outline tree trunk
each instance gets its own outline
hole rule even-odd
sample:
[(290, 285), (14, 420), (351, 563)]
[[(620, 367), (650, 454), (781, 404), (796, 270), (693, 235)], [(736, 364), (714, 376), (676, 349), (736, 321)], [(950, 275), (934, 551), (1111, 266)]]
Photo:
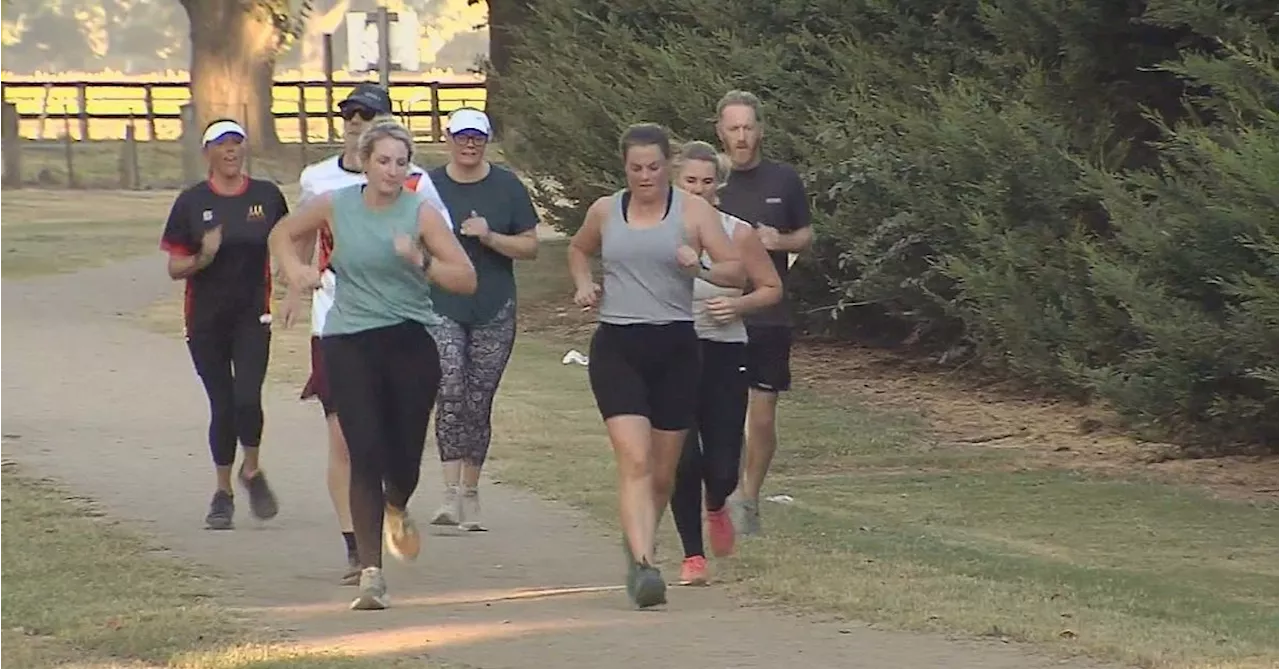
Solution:
[(198, 127), (202, 128), (214, 119), (231, 118), (245, 126), (251, 147), (268, 148), (279, 144), (272, 111), (272, 84), (280, 34), (269, 13), (243, 0), (181, 0), (190, 21), (191, 47), (191, 93)]
[(486, 100), (485, 107), (494, 129), (495, 137), (500, 139), (503, 135), (505, 107), (502, 100), (501, 87), (501, 80), (509, 71), (512, 53), (516, 37), (512, 32), (512, 28), (521, 26), (529, 9), (529, 0), (489, 0), (489, 62), (486, 71)]

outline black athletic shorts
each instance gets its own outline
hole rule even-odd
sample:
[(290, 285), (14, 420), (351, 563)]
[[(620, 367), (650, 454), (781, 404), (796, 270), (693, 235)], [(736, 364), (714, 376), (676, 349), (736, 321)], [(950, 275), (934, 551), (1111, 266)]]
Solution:
[(617, 325), (601, 323), (592, 338), (589, 354), (589, 379), (601, 415), (605, 420), (618, 415), (637, 415), (647, 417), (654, 429), (676, 431), (692, 428), (696, 419), (700, 365), (699, 342), (692, 322), (676, 322), (667, 324), (645, 324)]
[(747, 325), (748, 341), (746, 354), (748, 379), (751, 388), (768, 392), (781, 392), (789, 390), (791, 385), (790, 354), (792, 343), (792, 329), (788, 326), (757, 326)]

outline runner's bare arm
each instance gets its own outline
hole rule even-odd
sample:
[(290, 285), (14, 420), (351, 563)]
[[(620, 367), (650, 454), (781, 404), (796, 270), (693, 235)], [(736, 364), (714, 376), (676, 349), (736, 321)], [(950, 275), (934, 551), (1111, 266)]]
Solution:
[(752, 290), (737, 299), (737, 310), (739, 314), (759, 310), (777, 303), (782, 299), (782, 282), (772, 261), (755, 231), (749, 224), (740, 223), (735, 226), (732, 238), (739, 251), (745, 267), (745, 271)]
[(572, 238), (570, 242), (567, 255), (569, 271), (577, 289), (581, 291), (590, 286), (593, 282), (590, 258), (598, 254), (602, 243), (602, 226), (610, 198), (599, 198), (589, 207), (582, 225)]
[[(298, 238), (297, 242), (298, 254), (304, 263), (310, 264), (314, 261), (319, 238), (319, 231), (318, 229)], [(309, 202), (315, 199), (317, 194), (310, 189), (305, 182), (305, 179), (300, 179), (303, 183), (300, 184), (301, 191), (299, 199), (299, 207), (304, 207)]]
[(426, 252), (431, 258), (426, 274), (428, 280), (450, 292), (465, 295), (474, 294), (477, 288), (477, 276), (474, 266), (455, 235), (439, 212), (429, 203), (424, 201), (418, 208), (419, 233)]
[(321, 195), (310, 199), (294, 211), (287, 215), (279, 221), (268, 236), (268, 246), (272, 255), (279, 263), (282, 272), (287, 276), (296, 276), (298, 272), (309, 263), (298, 243), (300, 239), (315, 236), (322, 227), (327, 224), (332, 215), (331, 198), (327, 195)]
[(736, 246), (725, 232), (721, 224), (719, 211), (700, 197), (686, 198), (686, 224), (690, 230), (689, 238), (696, 242), (695, 249), (700, 252), (704, 249), (711, 256), (712, 264), (708, 271), (704, 272), (706, 280), (717, 285), (737, 287), (745, 286), (745, 271)]

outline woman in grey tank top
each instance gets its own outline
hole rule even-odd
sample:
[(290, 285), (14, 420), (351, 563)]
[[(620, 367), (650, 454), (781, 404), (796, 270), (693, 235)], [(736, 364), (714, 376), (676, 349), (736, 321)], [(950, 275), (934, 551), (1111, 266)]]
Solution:
[[(702, 531), (703, 488), (706, 492), (707, 532), (713, 554), (720, 558), (732, 554), (736, 535), (725, 504), (738, 482), (749, 386), (746, 371), (747, 332), (742, 315), (775, 304), (782, 298), (781, 281), (767, 251), (749, 223), (720, 211), (721, 223), (740, 253), (749, 285), (745, 293), (739, 285), (721, 286), (700, 277), (695, 281), (694, 296), (695, 327), (700, 341), (700, 382), (697, 394), (697, 426), (688, 433), (676, 475), (671, 511), (685, 551), (679, 582), (697, 586), (708, 582)], [(709, 143), (691, 141), (680, 148), (675, 169), (676, 186), (715, 205), (718, 188), (725, 182), (730, 167)]]
[[(569, 268), (576, 286), (575, 302), (582, 308), (599, 308), (599, 326), (591, 342), (589, 373), (592, 390), (611, 439), (619, 474), (620, 513), (628, 566), (626, 593), (640, 609), (666, 602), (665, 583), (653, 563), (654, 536), (661, 514), (671, 497), (675, 473), (687, 430), (693, 426), (698, 380), (698, 342), (693, 323), (693, 282), (701, 267), (704, 248), (713, 262), (706, 271), (720, 283), (734, 284), (744, 280), (735, 247), (725, 233), (715, 209), (705, 201), (672, 188), (669, 174), (670, 140), (664, 129), (651, 123), (628, 127), (620, 142), (628, 188), (594, 202), (569, 247)], [(589, 256), (600, 254), (604, 287), (593, 280)]]
[(293, 290), (312, 289), (321, 284), (319, 271), (301, 259), (296, 240), (308, 238), (325, 226), (335, 238), (331, 266), (338, 276), (332, 309), (326, 317), (321, 341), (332, 400), (348, 447), (351, 470), (350, 505), (359, 561), (359, 593), (350, 608), (368, 610), (389, 606), (382, 569), (383, 545), (398, 559), (414, 560), (420, 549), (420, 537), (406, 507), (417, 486), (428, 424), (441, 376), (438, 352), (427, 328), (438, 323), (431, 296), (436, 287), (456, 293), (474, 293), (477, 283), (475, 269), (441, 214), (423, 198), (404, 187), (414, 141), (407, 131), (392, 119), (374, 121), (361, 135), (360, 160), (368, 185), (357, 184), (313, 198), (275, 227), (268, 241)]

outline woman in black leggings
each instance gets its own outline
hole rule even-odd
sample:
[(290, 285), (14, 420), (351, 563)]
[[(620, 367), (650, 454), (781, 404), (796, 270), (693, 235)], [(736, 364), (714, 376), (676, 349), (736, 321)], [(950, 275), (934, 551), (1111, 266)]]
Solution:
[[(270, 303), (272, 288), (267, 238), (275, 224), (289, 212), (284, 196), (274, 183), (248, 177), (243, 172), (245, 130), (233, 120), (211, 122), (203, 136), (203, 152), (208, 164), (208, 179), (181, 192), (173, 204), (161, 238), (161, 248), (169, 253), (168, 272), (172, 279), (185, 281), (184, 330), (192, 361), (208, 395), (210, 410), (208, 437), (216, 474), (216, 487), (205, 522), (210, 529), (233, 528), (234, 498), (231, 475), (239, 442), (245, 455), (237, 478), (249, 494), (251, 512), (260, 519), (274, 518), (279, 508), (260, 466), (259, 449), (264, 423), (261, 392), (269, 356), (271, 322)], [(290, 320), (297, 305), (290, 301), (285, 304), (285, 320)]]
[(384, 609), (389, 603), (382, 567), (383, 543), (396, 558), (413, 561), (420, 551), (420, 537), (407, 507), (417, 486), (427, 429), (441, 376), (439, 354), (428, 328), (440, 324), (431, 299), (436, 287), (466, 295), (476, 290), (476, 271), (442, 216), (427, 200), (404, 188), (414, 141), (407, 131), (392, 119), (375, 120), (362, 134), (359, 144), (360, 162), (368, 184), (354, 184), (311, 199), (295, 214), (284, 219), (269, 241), (293, 287), (307, 290), (320, 284), (317, 268), (303, 263), (296, 242), (326, 227), (335, 242), (329, 265), (338, 277), (333, 305), (326, 317), (320, 339), (331, 395), (348, 448), (351, 467), (350, 505), (360, 567), (359, 595), (350, 605), (357, 610)]
[[(745, 292), (738, 285), (723, 286), (700, 277), (694, 284), (694, 313), (701, 354), (701, 374), (697, 400), (697, 427), (689, 431), (677, 472), (671, 504), (673, 517), (685, 551), (680, 583), (697, 586), (707, 583), (707, 567), (702, 534), (703, 488), (706, 492), (707, 532), (713, 554), (720, 558), (732, 554), (736, 535), (725, 504), (737, 485), (748, 396), (746, 361), (747, 332), (741, 315), (778, 303), (782, 296), (781, 280), (757, 234), (749, 223), (720, 211), (720, 222), (741, 256), (751, 290)], [(690, 142), (680, 148), (675, 170), (675, 186), (716, 205), (716, 192), (728, 177), (729, 166), (709, 143)]]
[[(613, 448), (618, 468), (620, 512), (628, 558), (627, 593), (636, 607), (645, 608), (666, 602), (666, 585), (653, 562), (655, 533), (660, 516), (671, 498), (673, 480), (686, 432), (694, 424), (698, 375), (698, 341), (693, 325), (693, 280), (701, 271), (702, 248), (708, 251), (713, 264), (704, 271), (730, 284), (742, 280), (741, 264), (713, 206), (672, 187), (669, 174), (670, 140), (665, 130), (649, 123), (630, 127), (621, 137), (621, 153), (628, 188), (594, 202), (569, 247), (569, 267), (576, 286), (575, 302), (582, 307), (599, 307), (599, 325), (590, 345), (589, 381)], [(600, 253), (604, 288), (594, 282), (589, 257)]]

